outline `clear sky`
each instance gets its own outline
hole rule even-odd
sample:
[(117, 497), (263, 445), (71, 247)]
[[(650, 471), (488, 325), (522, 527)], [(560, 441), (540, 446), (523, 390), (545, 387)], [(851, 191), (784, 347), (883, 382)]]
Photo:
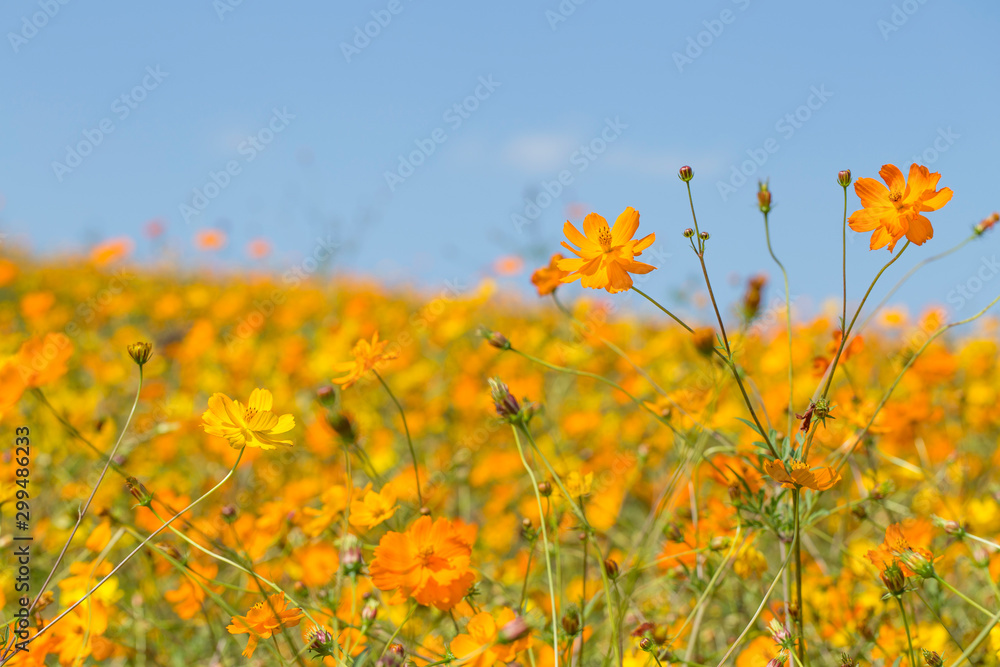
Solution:
[[(812, 2), (729, 0), (690, 3), (595, 0), (511, 0), (496, 3), (406, 0), (282, 3), (259, 0), (180, 0), (168, 3), (101, 3), (78, 0), (6, 0), (0, 8), (3, 142), (0, 152), (0, 230), (10, 242), (43, 253), (85, 248), (103, 238), (132, 236), (140, 259), (151, 252), (141, 232), (148, 219), (165, 220), (167, 241), (191, 261), (245, 266), (247, 241), (263, 236), (275, 245), (265, 265), (280, 273), (315, 252), (318, 240), (339, 246), (331, 270), (368, 273), (437, 290), (489, 275), (498, 256), (524, 256), (526, 270), (501, 282), (526, 288), (530, 270), (560, 248), (562, 222), (593, 210), (612, 220), (628, 205), (641, 212), (640, 233), (656, 232), (657, 270), (643, 286), (661, 296), (697, 282), (697, 265), (681, 235), (691, 218), (677, 167), (692, 164), (698, 221), (712, 234), (708, 260), (725, 299), (736, 298), (746, 277), (761, 270), (772, 276), (771, 297), (778, 294), (780, 279), (768, 257), (755, 200), (756, 178), (769, 176), (775, 204), (772, 218), (774, 249), (790, 270), (795, 295), (813, 303), (839, 294), (842, 193), (834, 178), (845, 167), (857, 176), (876, 176), (881, 164), (927, 163), (956, 194), (946, 208), (930, 215), (936, 236), (892, 267), (896, 278), (918, 259), (946, 250), (968, 235), (971, 225), (1000, 207), (1000, 134), (997, 130), (1000, 3), (938, 0)], [(920, 274), (899, 297), (915, 308), (932, 301), (965, 316), (997, 294), (996, 238), (987, 236)], [(889, 253), (867, 251), (867, 237), (848, 232), (851, 293), (858, 297)], [(226, 229), (230, 245), (216, 256), (194, 251), (191, 240), (197, 229)], [(743, 185), (733, 172), (755, 156), (754, 172)], [(851, 188), (849, 207), (860, 205)]]

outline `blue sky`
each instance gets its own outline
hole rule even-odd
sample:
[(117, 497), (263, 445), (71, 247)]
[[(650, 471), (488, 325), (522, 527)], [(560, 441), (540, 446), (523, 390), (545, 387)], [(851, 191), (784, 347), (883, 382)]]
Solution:
[[(339, 246), (331, 270), (368, 273), (438, 291), (449, 282), (476, 282), (501, 255), (520, 254), (531, 269), (557, 250), (571, 203), (613, 219), (628, 205), (641, 212), (640, 233), (657, 232), (658, 267), (643, 286), (668, 300), (697, 291), (697, 265), (680, 232), (690, 224), (687, 197), (675, 170), (690, 163), (700, 225), (712, 233), (708, 261), (724, 300), (736, 299), (748, 274), (767, 272), (774, 297), (781, 281), (768, 257), (755, 201), (756, 178), (770, 178), (775, 205), (771, 220), (775, 250), (791, 272), (794, 293), (808, 304), (839, 294), (842, 193), (834, 178), (840, 168), (871, 177), (888, 161), (906, 167), (915, 159), (942, 173), (941, 184), (956, 191), (952, 203), (931, 216), (936, 236), (928, 245), (908, 250), (886, 286), (917, 259), (945, 250), (967, 236), (971, 225), (998, 208), (1000, 137), (996, 127), (1000, 57), (995, 41), (1000, 13), (997, 3), (926, 0), (813, 3), (730, 0), (689, 3), (552, 0), (488, 3), (381, 0), (348, 3), (181, 0), (171, 3), (87, 3), (80, 0), (7, 0), (0, 11), (3, 145), (0, 155), (0, 232), (41, 254), (84, 248), (101, 239), (129, 234), (137, 240), (137, 257), (149, 256), (141, 226), (154, 217), (167, 221), (167, 240), (189, 263), (209, 260), (190, 246), (195, 230), (222, 226), (231, 238), (221, 260), (245, 267), (245, 244), (260, 235), (276, 245), (267, 267), (281, 273), (316, 251), (318, 238)], [(915, 308), (932, 301), (965, 315), (992, 298), (994, 238), (987, 236), (915, 278), (898, 297)], [(850, 292), (859, 296), (889, 254), (867, 251), (867, 235), (849, 233)], [(511, 216), (533, 212), (525, 198), (543, 204), (530, 224), (517, 226)], [(732, 172), (756, 156), (753, 173), (741, 187)], [(528, 269), (502, 283), (528, 288)], [(562, 170), (568, 186), (553, 186)]]

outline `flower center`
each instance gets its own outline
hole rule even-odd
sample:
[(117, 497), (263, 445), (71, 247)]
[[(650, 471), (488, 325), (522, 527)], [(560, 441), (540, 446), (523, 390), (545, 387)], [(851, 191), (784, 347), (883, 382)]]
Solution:
[(902, 201), (902, 193), (898, 191), (891, 191), (888, 197), (891, 202), (893, 202), (898, 211), (903, 206)]
[(612, 245), (612, 237), (610, 231), (606, 226), (598, 231), (598, 241), (605, 253), (610, 252)]
[(249, 423), (254, 419), (257, 414), (257, 410), (254, 408), (248, 406), (245, 410), (244, 415), (244, 420)]

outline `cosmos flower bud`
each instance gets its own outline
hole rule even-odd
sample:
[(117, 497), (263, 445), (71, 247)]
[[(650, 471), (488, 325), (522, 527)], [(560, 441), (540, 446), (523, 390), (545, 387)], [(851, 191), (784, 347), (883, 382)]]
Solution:
[(715, 331), (710, 327), (703, 327), (695, 330), (692, 337), (696, 349), (701, 355), (710, 356), (715, 348), (716, 338)]
[(653, 649), (653, 644), (652, 640), (648, 637), (643, 637), (639, 642), (639, 648), (645, 652), (649, 652)]
[(613, 580), (617, 579), (620, 573), (620, 565), (613, 559), (609, 558), (604, 561), (605, 572), (610, 579)]
[(323, 656), (328, 656), (333, 657), (333, 649), (335, 646), (332, 633), (321, 627), (314, 627), (308, 631), (306, 637), (309, 649)]
[(126, 486), (131, 494), (138, 500), (141, 506), (149, 507), (153, 498), (153, 494), (148, 491), (136, 478), (129, 476), (126, 479)]
[(892, 596), (900, 596), (905, 590), (906, 582), (906, 578), (899, 566), (895, 563), (883, 571), (880, 575), (882, 581), (886, 588)]
[(508, 420), (512, 420), (516, 418), (521, 410), (520, 406), (505, 384), (497, 378), (491, 378), (488, 381), (497, 414), (501, 417)]
[(922, 649), (924, 660), (927, 667), (943, 667), (943, 657), (936, 652)]
[(538, 490), (541, 495), (547, 497), (551, 496), (552, 492), (552, 486), (550, 482), (544, 481), (539, 483), (538, 484)]
[(684, 165), (679, 170), (678, 175), (681, 180), (685, 182), (690, 182), (693, 178), (693, 170), (690, 166)]
[(841, 656), (841, 662), (840, 660), (841, 667), (858, 667), (858, 664), (856, 660), (846, 653), (842, 653)]
[(571, 636), (575, 636), (580, 630), (580, 619), (579, 612), (575, 609), (571, 609), (562, 617), (561, 624), (564, 631)]
[(343, 544), (340, 564), (344, 573), (350, 575), (356, 575), (360, 573), (364, 564), (362, 551), (359, 541), (352, 535), (348, 535), (345, 539)]
[(319, 387), (316, 391), (316, 396), (318, 401), (325, 407), (332, 407), (336, 401), (336, 392), (333, 386), (327, 385)]
[(709, 233), (707, 232), (702, 232), (699, 234), (699, 238), (703, 241), (707, 241), (710, 237)]
[(146, 363), (147, 363), (152, 353), (152, 344), (147, 342), (138, 342), (127, 346), (128, 353), (135, 362), (141, 367)]
[(767, 182), (759, 182), (758, 200), (759, 210), (765, 214), (770, 212), (771, 208), (771, 192), (769, 191)]
[(851, 170), (842, 170), (838, 172), (837, 182), (843, 187), (846, 188), (851, 184), (852, 180)]
[(369, 625), (376, 620), (378, 612), (378, 603), (374, 598), (369, 598), (366, 602), (361, 612), (362, 622)]
[(766, 663), (766, 667), (783, 667), (784, 664), (782, 660), (776, 657), (777, 658), (773, 658)]
[(694, 229), (690, 228), (686, 228), (683, 233), (684, 237), (687, 238), (691, 238), (693, 237), (695, 232)]
[(227, 523), (233, 523), (236, 519), (238, 515), (238, 509), (233, 505), (226, 505), (221, 508), (220, 513), (223, 520)]
[(974, 226), (974, 232), (978, 235), (980, 235), (995, 225), (1000, 219), (1000, 213), (994, 212), (992, 215), (986, 218)]
[(917, 551), (908, 550), (900, 555), (900, 560), (912, 571), (922, 578), (926, 579), (935, 577), (933, 561), (924, 554)]
[(350, 417), (342, 412), (335, 413), (327, 413), (326, 420), (329, 426), (345, 441), (351, 443), (356, 442), (357, 438), (353, 423)]
[(525, 637), (530, 633), (530, 628), (523, 617), (517, 616), (499, 629), (498, 638), (499, 643), (504, 644), (512, 643)]
[(482, 326), (479, 330), (480, 336), (489, 343), (489, 345), (501, 350), (507, 350), (511, 349), (511, 344), (505, 335), (500, 332), (492, 331)]

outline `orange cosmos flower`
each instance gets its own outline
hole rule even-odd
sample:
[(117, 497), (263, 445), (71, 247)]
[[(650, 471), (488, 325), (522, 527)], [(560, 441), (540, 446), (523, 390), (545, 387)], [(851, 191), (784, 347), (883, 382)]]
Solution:
[(533, 272), (531, 279), (532, 284), (536, 286), (539, 296), (545, 296), (554, 292), (562, 282), (562, 279), (570, 273), (561, 269), (558, 266), (559, 261), (565, 259), (561, 253), (553, 254), (547, 267), (542, 267)]
[(477, 527), (458, 520), (453, 522), (441, 517), (434, 521), (428, 516), (422, 516), (404, 533), (390, 532), (383, 536), (375, 550), (369, 570), (373, 585), (384, 591), (395, 591), (402, 597), (411, 597), (420, 604), (434, 606), (443, 611), (449, 610), (461, 601), (475, 580), (475, 573), (469, 569), (472, 546), (476, 537)]
[(633, 284), (630, 273), (645, 274), (657, 268), (647, 264), (633, 260), (655, 241), (655, 234), (650, 234), (638, 240), (633, 239), (639, 224), (639, 213), (629, 206), (617, 219), (613, 227), (609, 229), (606, 219), (595, 213), (588, 214), (584, 220), (582, 235), (569, 220), (564, 225), (564, 235), (579, 248), (575, 248), (564, 241), (562, 245), (575, 254), (577, 258), (562, 259), (557, 264), (558, 268), (572, 272), (561, 279), (566, 284), (580, 278), (582, 286), (597, 289), (605, 289), (612, 294), (630, 289)]
[(349, 523), (354, 526), (369, 528), (376, 526), (393, 516), (398, 507), (395, 494), (390, 487), (385, 487), (378, 493), (370, 490), (366, 492), (362, 500), (352, 500), (350, 507)]
[(271, 244), (266, 239), (258, 238), (250, 241), (247, 245), (247, 253), (251, 259), (262, 259), (269, 255), (271, 250)]
[(493, 265), (493, 269), (498, 275), (505, 276), (515, 275), (523, 269), (524, 262), (521, 257), (514, 255), (509, 255), (497, 259)]
[(215, 393), (208, 401), (208, 409), (203, 415), (204, 429), (207, 433), (227, 439), (232, 447), (238, 449), (245, 446), (258, 447), (264, 450), (274, 449), (278, 445), (292, 446), (292, 440), (277, 440), (272, 436), (290, 431), (295, 426), (294, 417), (290, 414), (279, 416), (271, 411), (273, 399), (271, 393), (267, 390), (258, 388), (253, 391), (246, 406), (221, 393)]
[(227, 239), (226, 235), (223, 231), (216, 229), (204, 229), (197, 232), (195, 236), (195, 245), (202, 250), (218, 250), (224, 247)]
[(90, 257), (92, 262), (99, 266), (103, 266), (125, 257), (130, 254), (134, 246), (132, 240), (126, 237), (121, 237), (108, 240), (100, 243), (93, 247), (90, 253)]
[(300, 608), (287, 609), (287, 603), (283, 593), (275, 593), (266, 600), (256, 604), (247, 612), (246, 616), (233, 616), (231, 625), (226, 627), (230, 634), (249, 634), (248, 643), (242, 655), (248, 658), (252, 656), (255, 650), (259, 639), (269, 639), (275, 631), (279, 631), (281, 627), (293, 627), (299, 624), (304, 615)]
[(67, 372), (67, 361), (73, 351), (72, 341), (63, 333), (49, 333), (41, 337), (34, 337), (23, 343), (16, 354), (0, 362), (0, 413), (9, 409), (19, 401), (24, 391), (51, 383)]
[(841, 475), (831, 467), (824, 467), (811, 471), (806, 463), (795, 460), (791, 460), (791, 471), (790, 475), (781, 459), (763, 463), (764, 472), (787, 489), (807, 488), (817, 491), (823, 491), (829, 489), (841, 479)]
[(466, 632), (455, 637), (450, 644), (450, 649), (461, 665), (469, 667), (485, 667), (512, 662), (517, 653), (526, 649), (530, 641), (530, 633), (523, 619), (519, 619), (511, 609), (505, 607), (498, 610), (495, 615), (485, 612), (477, 614), (470, 619), (466, 628)]
[(872, 178), (859, 178), (855, 184), (855, 190), (864, 208), (854, 212), (849, 219), (851, 229), (858, 232), (873, 231), (869, 248), (875, 250), (887, 245), (891, 253), (897, 242), (904, 236), (918, 246), (934, 236), (930, 221), (920, 213), (941, 209), (951, 198), (953, 193), (950, 188), (936, 189), (940, 173), (930, 173), (926, 167), (913, 163), (910, 168), (908, 180), (895, 165), (887, 164), (879, 172), (888, 188)]
[(389, 341), (379, 341), (377, 330), (370, 343), (363, 339), (359, 340), (352, 350), (355, 360), (336, 364), (332, 369), (337, 372), (347, 372), (343, 377), (331, 379), (334, 383), (341, 384), (345, 390), (356, 382), (365, 374), (381, 362), (394, 359), (399, 355), (395, 352), (386, 352)]
[[(932, 553), (927, 549), (913, 542), (930, 541), (921, 539), (921, 522), (913, 522), (905, 532), (902, 524), (894, 523), (887, 527), (883, 543), (876, 549), (867, 551), (866, 556), (880, 571), (884, 572), (894, 565), (898, 566), (905, 576), (912, 576), (916, 574), (923, 576), (932, 576), (934, 558)], [(911, 533), (910, 537), (905, 533)]]

